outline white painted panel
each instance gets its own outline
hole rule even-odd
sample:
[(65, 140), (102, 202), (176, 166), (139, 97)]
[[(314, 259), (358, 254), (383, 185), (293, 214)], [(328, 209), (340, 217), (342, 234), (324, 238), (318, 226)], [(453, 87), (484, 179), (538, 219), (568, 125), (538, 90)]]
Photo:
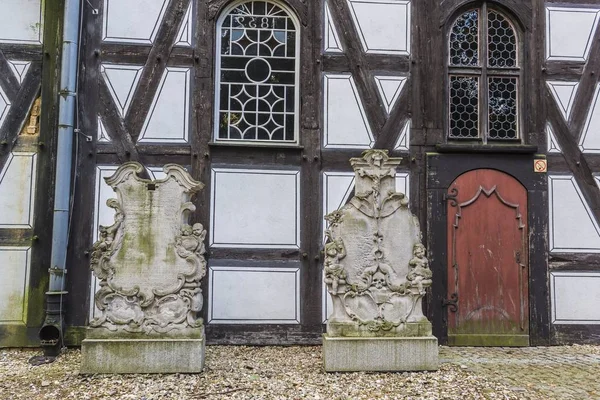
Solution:
[(561, 271), (561, 272), (550, 272), (551, 284), (552, 323), (557, 324), (600, 324), (600, 272), (595, 272)]
[(101, 73), (105, 80), (112, 96), (122, 116), (125, 116), (129, 108), (143, 69), (143, 66), (124, 65), (112, 64), (101, 64)]
[(167, 67), (163, 75), (149, 112), (144, 123), (140, 137), (139, 142), (154, 142), (185, 143), (188, 139), (190, 80), (190, 68), (183, 68)]
[(600, 152), (600, 83), (597, 83), (591, 105), (588, 111), (584, 128), (581, 136), (579, 145), (583, 152), (588, 153), (596, 153)]
[(97, 132), (98, 138), (97, 136), (97, 141), (100, 142), (107, 143), (111, 141), (110, 135), (108, 133), (102, 121), (100, 116), (98, 116), (97, 119), (98, 125)]
[(325, 123), (324, 130), (324, 137), (325, 147), (348, 148), (368, 148), (372, 147), (374, 140), (363, 106), (354, 81), (351, 75), (345, 74), (336, 75), (334, 74), (326, 74), (324, 78), (324, 119)]
[(0, 126), (1, 128), (8, 114), (11, 104), (8, 97), (3, 90), (1, 86), (0, 87)]
[(399, 136), (394, 148), (396, 150), (409, 151), (410, 139), (411, 120), (409, 118), (405, 124)]
[(328, 2), (325, 0), (325, 13), (324, 11), (325, 22), (324, 26), (325, 30), (324, 39), (324, 48), (325, 52), (331, 52), (338, 53), (343, 52), (343, 48), (339, 37), (338, 32), (331, 14)]
[(409, 173), (407, 172), (397, 172), (396, 175), (395, 179), (396, 183), (396, 191), (400, 192), (406, 195), (407, 199), (409, 196), (408, 197), (410, 190), (409, 185)]
[(10, 154), (4, 167), (0, 174), (0, 228), (31, 228), (34, 210), (34, 201), (36, 170), (36, 162), (37, 158), (35, 153), (27, 152), (16, 152)]
[(549, 228), (550, 238), (550, 252), (579, 252), (596, 253), (600, 252), (600, 230), (590, 209), (573, 177), (569, 175), (549, 175), (549, 190), (550, 224)]
[(570, 115), (577, 90), (579, 82), (554, 81), (546, 81), (554, 98), (561, 111), (564, 118), (568, 122)]
[(211, 247), (275, 248), (298, 248), (300, 243), (299, 234), (299, 172), (287, 170), (257, 170), (214, 168), (212, 172), (211, 215)]
[(0, 42), (33, 44), (42, 42), (42, 4), (41, 0), (0, 0)]
[(191, 46), (192, 38), (192, 29), (193, 25), (192, 12), (192, 6), (194, 2), (190, 1), (189, 5), (180, 28), (177, 35), (178, 41), (176, 42), (176, 46)]
[(364, 49), (368, 53), (399, 54), (410, 55), (410, 12), (410, 1), (398, 0), (347, 0), (350, 7), (353, 20), (358, 31), (360, 39)]
[(407, 79), (406, 77), (396, 76), (375, 76), (374, 78), (381, 98), (385, 107), (387, 113), (389, 114), (394, 105), (396, 101), (399, 97), (402, 90)]
[(29, 280), (30, 249), (22, 247), (0, 247), (0, 322), (26, 322), (25, 300), (26, 290)]
[(562, 151), (555, 137), (554, 133), (550, 124), (547, 124), (546, 127), (547, 139), (548, 153), (561, 153)]
[(28, 71), (31, 64), (31, 62), (27, 61), (9, 60), (9, 65), (19, 83), (22, 83), (24, 78), (26, 75)]
[[(354, 188), (355, 179), (353, 172), (339, 172), (327, 171), (323, 173), (323, 212), (323, 216), (332, 212), (340, 208), (347, 203)], [(408, 196), (409, 190), (409, 172), (397, 172), (395, 180), (397, 191), (404, 193)], [(322, 280), (322, 312), (323, 322), (326, 322), (329, 312), (332, 308), (331, 297), (327, 291), (324, 283)], [(322, 232), (323, 242), (325, 239), (326, 221), (322, 220)]]
[(209, 289), (208, 322), (212, 324), (227, 323), (273, 323), (296, 324), (300, 322), (300, 303), (299, 299), (300, 277), (300, 268), (248, 267), (237, 267), (211, 266), (209, 270)]
[(104, 9), (103, 40), (108, 41), (130, 43), (152, 43), (156, 37), (160, 22), (164, 15), (168, 1), (164, 0), (104, 0)]
[(597, 27), (600, 16), (600, 10), (596, 8), (546, 7), (546, 58), (549, 60), (561, 60), (586, 61), (588, 57), (590, 49)]

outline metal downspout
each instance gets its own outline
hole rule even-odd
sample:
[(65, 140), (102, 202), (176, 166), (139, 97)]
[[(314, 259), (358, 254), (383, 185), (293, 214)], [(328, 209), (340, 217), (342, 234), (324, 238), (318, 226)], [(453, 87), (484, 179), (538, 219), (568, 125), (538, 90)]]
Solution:
[(40, 343), (46, 356), (55, 356), (59, 354), (63, 343), (64, 317), (63, 312), (64, 308), (63, 299), (66, 294), (65, 288), (66, 262), (69, 227), (72, 167), (73, 158), (74, 116), (75, 110), (78, 52), (80, 0), (65, 0), (63, 41), (62, 50), (59, 101), (59, 112), (54, 201), (52, 242), (51, 259), (49, 271), (49, 289), (46, 295), (46, 317), (43, 325), (39, 333)]

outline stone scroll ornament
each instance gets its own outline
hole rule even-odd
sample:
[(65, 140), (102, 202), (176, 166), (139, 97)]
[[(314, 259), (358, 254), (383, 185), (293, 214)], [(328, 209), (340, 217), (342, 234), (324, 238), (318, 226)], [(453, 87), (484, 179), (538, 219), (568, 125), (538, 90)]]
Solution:
[(170, 164), (164, 166), (165, 178), (153, 181), (140, 178), (138, 174), (145, 168), (137, 162), (128, 162), (119, 167), (112, 177), (105, 178), (107, 184), (116, 192), (117, 198), (108, 200), (107, 205), (115, 211), (114, 224), (100, 227), (99, 239), (93, 246), (91, 257), (91, 267), (101, 286), (95, 295), (95, 305), (100, 311), (100, 316), (90, 321), (90, 327), (135, 333), (160, 334), (177, 330), (184, 332), (189, 329), (202, 327), (203, 321), (197, 315), (203, 304), (200, 282), (206, 272), (205, 250), (204, 243), (206, 232), (200, 223), (190, 224), (188, 220), (195, 207), (190, 201), (192, 195), (203, 188), (203, 184), (194, 180), (181, 166)]
[(355, 196), (344, 207), (324, 217), (327, 222), (324, 265), (324, 279), (333, 304), (333, 309), (328, 319), (328, 334), (336, 336), (418, 336), (430, 333), (430, 324), (422, 312), (422, 298), (432, 282), (432, 276), (421, 240), (421, 233), (417, 218), (408, 210), (408, 198), (395, 190), (395, 168), (400, 164), (401, 158), (390, 158), (385, 150), (368, 150), (363, 153), (362, 158), (354, 158), (350, 160), (356, 176)]

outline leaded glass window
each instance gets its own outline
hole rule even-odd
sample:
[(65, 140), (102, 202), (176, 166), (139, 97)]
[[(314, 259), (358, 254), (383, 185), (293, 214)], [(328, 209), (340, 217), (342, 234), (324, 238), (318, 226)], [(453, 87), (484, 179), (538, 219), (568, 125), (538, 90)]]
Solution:
[(248, 1), (235, 6), (224, 14), (218, 25), (218, 33), (217, 104), (215, 139), (222, 141), (256, 141), (297, 143), (298, 77), (298, 52), (299, 37), (297, 24), (291, 13), (281, 5), (267, 1)]
[(448, 138), (453, 139), (465, 139), (486, 141), (491, 140), (519, 140), (519, 85), (521, 72), (519, 61), (518, 36), (513, 24), (503, 14), (484, 3), (481, 7), (465, 11), (454, 20), (449, 32), (448, 72), (449, 120)]

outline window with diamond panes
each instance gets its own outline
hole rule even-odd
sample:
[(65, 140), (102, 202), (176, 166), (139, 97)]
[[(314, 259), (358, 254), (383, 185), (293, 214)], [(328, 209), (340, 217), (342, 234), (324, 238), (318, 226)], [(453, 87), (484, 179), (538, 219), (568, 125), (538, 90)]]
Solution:
[(481, 7), (463, 12), (454, 20), (449, 33), (448, 71), (449, 75), (449, 139), (493, 140), (519, 140), (519, 109), (518, 105), (520, 69), (518, 56), (519, 52), (517, 33), (513, 25), (502, 13), (483, 4)]
[(298, 76), (297, 63), (298, 63), (299, 37), (296, 21), (290, 12), (282, 6), (268, 1), (249, 1), (237, 5), (224, 14), (218, 25), (218, 45), (219, 53), (217, 69), (217, 110), (215, 136), (216, 141), (252, 141), (297, 143)]

